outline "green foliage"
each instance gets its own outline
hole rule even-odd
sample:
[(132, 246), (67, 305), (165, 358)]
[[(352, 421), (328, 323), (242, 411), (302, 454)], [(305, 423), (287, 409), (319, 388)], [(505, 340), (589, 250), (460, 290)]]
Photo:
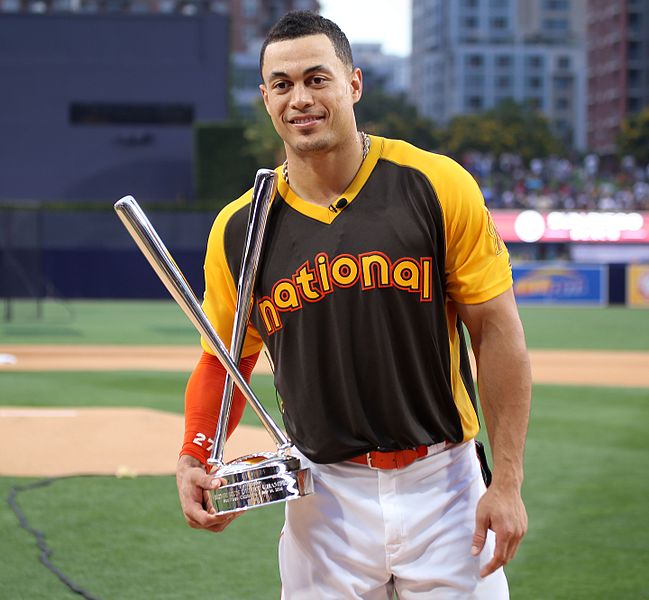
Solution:
[(262, 98), (255, 103), (253, 110), (253, 117), (245, 124), (244, 136), (248, 153), (255, 158), (257, 164), (265, 168), (274, 168), (285, 160), (285, 154), (284, 143), (275, 130), (272, 122), (266, 110)]
[(440, 139), (440, 134), (432, 121), (418, 115), (417, 109), (406, 101), (405, 96), (396, 96), (388, 95), (380, 91), (364, 92), (362, 100), (355, 106), (358, 127), (366, 132), (385, 137), (405, 140), (423, 149), (433, 151), (439, 147)]
[(523, 105), (511, 100), (504, 100), (492, 109), (481, 114), (459, 115), (452, 119), (443, 135), (443, 149), (453, 156), (460, 156), (466, 152), (475, 151), (493, 154), (497, 156), (504, 153), (520, 154), (526, 162), (535, 157), (543, 157), (562, 153), (561, 142), (552, 134), (548, 120), (541, 114), (528, 106)]
[(206, 122), (196, 124), (194, 128), (194, 173), (196, 194), (199, 200), (213, 202), (214, 206), (221, 206), (235, 199), (252, 186), (257, 168), (255, 158), (249, 154), (244, 137), (244, 126), (235, 123)]
[(618, 147), (620, 155), (632, 155), (640, 166), (649, 165), (649, 105), (640, 112), (630, 116), (624, 120), (618, 140)]

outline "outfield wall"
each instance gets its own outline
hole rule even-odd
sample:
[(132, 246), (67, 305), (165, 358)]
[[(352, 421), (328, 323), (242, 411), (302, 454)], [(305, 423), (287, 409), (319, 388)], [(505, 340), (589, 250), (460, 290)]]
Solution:
[[(77, 298), (120, 298), (129, 299), (168, 298), (168, 293), (136, 246), (113, 211), (83, 211), (69, 212), (34, 209), (13, 209), (0, 207), (0, 298), (46, 297)], [(612, 254), (610, 262), (605, 260), (607, 253), (599, 253), (600, 259), (589, 264), (582, 261), (517, 261), (516, 244), (511, 242), (510, 249), (513, 257), (515, 289), (520, 304), (597, 306), (629, 303), (634, 306), (649, 306), (649, 260), (642, 260), (642, 251), (648, 250), (646, 244), (626, 246), (626, 262), (618, 262), (619, 254)], [(203, 289), (203, 262), (207, 238), (215, 216), (215, 212), (163, 212), (146, 210), (147, 214), (196, 293), (200, 295)], [(536, 250), (543, 247), (538, 241)]]

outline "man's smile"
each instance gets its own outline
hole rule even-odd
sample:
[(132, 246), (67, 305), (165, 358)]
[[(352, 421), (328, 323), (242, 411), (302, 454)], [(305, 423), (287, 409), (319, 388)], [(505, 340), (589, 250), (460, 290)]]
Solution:
[(291, 124), (300, 127), (305, 127), (314, 125), (325, 118), (321, 116), (311, 115), (303, 115), (292, 118), (287, 121)]

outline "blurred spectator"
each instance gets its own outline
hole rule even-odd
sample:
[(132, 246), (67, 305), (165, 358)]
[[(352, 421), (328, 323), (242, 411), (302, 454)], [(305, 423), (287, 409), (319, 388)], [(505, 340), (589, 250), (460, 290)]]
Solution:
[(492, 155), (477, 153), (467, 153), (460, 161), (473, 175), (479, 183), (488, 206), (495, 209), (534, 209), (542, 211), (558, 210), (619, 211), (649, 210), (649, 164), (644, 168), (638, 166), (631, 157), (623, 158), (618, 171), (613, 174), (600, 172), (598, 156), (588, 154), (580, 164), (563, 158), (553, 157), (544, 159), (534, 158), (526, 165), (519, 155), (503, 154), (496, 161)]

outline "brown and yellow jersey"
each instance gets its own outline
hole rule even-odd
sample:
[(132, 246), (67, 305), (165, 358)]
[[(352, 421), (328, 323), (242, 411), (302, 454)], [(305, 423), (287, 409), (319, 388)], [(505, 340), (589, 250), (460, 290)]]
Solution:
[[(243, 355), (252, 355), (266, 344), (275, 364), (275, 384), (283, 400), (286, 431), (300, 450), (314, 462), (336, 462), (375, 449), (399, 449), (446, 440), (457, 442), (474, 437), (478, 430), (474, 390), (464, 337), (453, 303), (479, 304), (500, 294), (512, 285), (508, 253), (493, 225), (476, 182), (463, 168), (447, 157), (422, 151), (404, 142), (372, 137), (370, 152), (344, 195), (347, 205), (337, 212), (309, 203), (295, 195), (281, 177), (270, 217), (255, 291), (254, 304)], [(221, 211), (210, 234), (205, 269), (205, 312), (228, 347), (230, 341), (238, 276), (251, 191)]]

